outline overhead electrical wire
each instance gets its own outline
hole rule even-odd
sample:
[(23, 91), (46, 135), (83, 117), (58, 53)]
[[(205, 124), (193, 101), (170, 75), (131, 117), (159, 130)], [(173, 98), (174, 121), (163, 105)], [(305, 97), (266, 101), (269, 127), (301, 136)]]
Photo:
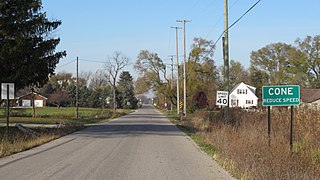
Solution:
[(230, 29), (237, 23), (248, 13), (262, 0), (259, 0), (254, 4), (242, 15), (233, 23), (225, 30), (224, 30), (215, 42), (213, 46), (212, 46), (208, 52), (204, 57), (205, 58), (210, 54), (224, 34), (224, 33)]
[(79, 59), (79, 61), (84, 61), (89, 62), (100, 63), (104, 64), (107, 62), (105, 61), (101, 61), (93, 60), (83, 59)]
[[(220, 15), (217, 21), (207, 34), (205, 37), (207, 38), (213, 31), (222, 20), (224, 16), (222, 13), (221, 17)], [(234, 8), (233, 7), (239, 2), (239, 0), (235, 0), (237, 1), (234, 1), (232, 5), (230, 6), (230, 10)]]
[(57, 69), (63, 67), (72, 63), (76, 61), (77, 60), (74, 60), (70, 62), (59, 66), (55, 68)]

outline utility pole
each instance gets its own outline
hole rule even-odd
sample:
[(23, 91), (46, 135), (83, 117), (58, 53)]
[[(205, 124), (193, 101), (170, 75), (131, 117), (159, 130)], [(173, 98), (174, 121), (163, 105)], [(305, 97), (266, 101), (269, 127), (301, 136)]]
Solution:
[[(171, 83), (170, 81), (171, 85), (171, 92), (173, 88), (173, 70), (174, 72), (173, 67), (173, 59), (174, 55), (170, 55), (171, 59)], [(173, 111), (173, 105), (171, 100), (171, 111)]]
[[(224, 0), (224, 36), (223, 40), (224, 38), (223, 46), (224, 44), (223, 50), (224, 48), (224, 68), (225, 72), (224, 77), (225, 86), (226, 92), (227, 90), (230, 94), (229, 79), (229, 47), (228, 30), (228, 0)], [(225, 109), (225, 120), (228, 121), (229, 119), (229, 105), (230, 101), (228, 96), (228, 104)]]
[(79, 85), (78, 80), (79, 82), (78, 71), (78, 64), (79, 60), (77, 56), (76, 67), (76, 118), (80, 117), (79, 116), (78, 110), (79, 98), (79, 91), (78, 93), (79, 89)]
[(186, 31), (185, 26), (186, 22), (192, 22), (189, 20), (177, 20), (177, 22), (182, 22), (183, 24), (184, 41), (184, 64), (183, 68), (184, 66), (183, 72), (184, 70), (184, 104), (183, 102), (184, 113), (185, 117), (187, 115), (186, 112), (187, 108), (186, 93)]
[(179, 52), (178, 47), (178, 30), (183, 28), (180, 27), (170, 27), (173, 28), (176, 30), (176, 56), (177, 72), (177, 114), (181, 113), (180, 112), (180, 105), (179, 107), (180, 99), (179, 84), (179, 57), (178, 50)]

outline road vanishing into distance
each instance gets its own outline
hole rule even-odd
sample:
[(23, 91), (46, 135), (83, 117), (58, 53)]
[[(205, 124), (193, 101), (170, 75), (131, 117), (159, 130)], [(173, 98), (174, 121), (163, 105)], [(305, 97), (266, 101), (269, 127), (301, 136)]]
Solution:
[(165, 116), (156, 110), (152, 106), (147, 105), (133, 113), (111, 121), (91, 126), (67, 136), (61, 138), (33, 149), (0, 159), (0, 179), (5, 180), (32, 179), (37, 180), (46, 179), (56, 179), (63, 180), (68, 179), (85, 180), (92, 179), (115, 180), (178, 180), (194, 180), (201, 179), (205, 180), (216, 179), (232, 179), (232, 177), (207, 155), (199, 149), (195, 143), (175, 126), (167, 120)]

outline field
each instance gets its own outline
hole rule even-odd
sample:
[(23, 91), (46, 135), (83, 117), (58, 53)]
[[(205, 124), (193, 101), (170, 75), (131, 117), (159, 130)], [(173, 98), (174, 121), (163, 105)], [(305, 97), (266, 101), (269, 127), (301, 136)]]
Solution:
[[(42, 108), (36, 108), (36, 118), (32, 117), (33, 112), (31, 108), (26, 109), (16, 108), (12, 108), (10, 111), (10, 123), (17, 123), (36, 124), (40, 123), (41, 124), (61, 124), (59, 123), (65, 124), (74, 123), (83, 124), (96, 123), (106, 119), (114, 118), (131, 112), (131, 110), (119, 110), (115, 113), (110, 109), (88, 108), (79, 108), (79, 118), (77, 119), (75, 118), (76, 114), (76, 108), (72, 107), (63, 107), (59, 108), (53, 107), (44, 107)], [(6, 114), (5, 109), (0, 109), (0, 123), (6, 123)]]
[(267, 112), (263, 111), (249, 112), (238, 109), (231, 111), (231, 118), (229, 123), (225, 123), (221, 114), (217, 112), (198, 111), (183, 121), (175, 121), (181, 129), (188, 133), (199, 145), (202, 149), (206, 151), (226, 169), (239, 179), (319, 179), (320, 175), (320, 111), (314, 109), (300, 108), (294, 110), (294, 123), (293, 148), (291, 151), (289, 146), (290, 120), (290, 110), (286, 109), (273, 109), (271, 115), (271, 138), (268, 137), (267, 122)]
[(132, 112), (132, 110), (118, 110), (115, 112), (110, 109), (79, 108), (79, 118), (75, 118), (76, 112), (76, 108), (60, 108), (46, 107), (42, 108), (36, 108), (36, 118), (31, 117), (33, 113), (32, 109), (10, 109), (10, 123), (33, 124), (60, 124), (64, 125), (54, 128), (44, 128), (46, 127), (30, 128), (40, 134), (39, 138), (22, 132), (15, 127), (10, 127), (10, 133), (8, 137), (6, 134), (6, 113), (4, 109), (0, 109), (0, 157), (6, 156), (29, 149), (33, 147), (38, 146), (47, 142), (53, 140), (70, 133), (83, 128), (85, 124), (97, 123), (121, 116)]

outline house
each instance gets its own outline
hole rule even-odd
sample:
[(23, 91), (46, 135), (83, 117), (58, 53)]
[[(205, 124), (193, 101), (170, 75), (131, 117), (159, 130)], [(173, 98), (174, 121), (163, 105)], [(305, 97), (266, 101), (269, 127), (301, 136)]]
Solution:
[(17, 98), (18, 106), (21, 107), (32, 107), (32, 102), (31, 104), (33, 97), (34, 99), (35, 108), (36, 107), (42, 107), (46, 106), (46, 102), (48, 98), (45, 97), (37, 93), (33, 92), (34, 93), (29, 93), (25, 95), (23, 95)]
[(320, 107), (320, 89), (312, 89), (302, 88), (300, 93), (300, 97), (303, 104), (304, 104), (312, 106)]
[(256, 92), (256, 88), (242, 82), (238, 84), (230, 91), (229, 100), (229, 107), (239, 107), (244, 108), (257, 107), (258, 103), (258, 98), (255, 93)]

